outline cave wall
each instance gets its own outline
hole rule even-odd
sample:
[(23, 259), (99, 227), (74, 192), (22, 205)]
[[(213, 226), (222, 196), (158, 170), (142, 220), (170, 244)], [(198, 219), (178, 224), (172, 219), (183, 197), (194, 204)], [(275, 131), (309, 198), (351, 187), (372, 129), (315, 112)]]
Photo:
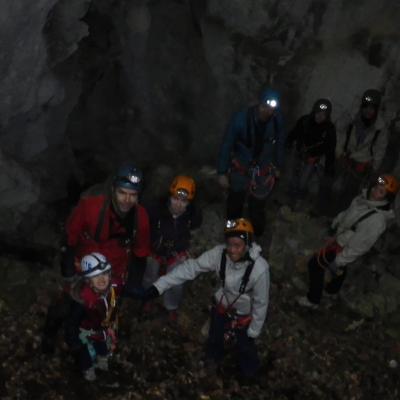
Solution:
[[(148, 174), (160, 163), (177, 171), (194, 170), (203, 165), (214, 165), (219, 142), (231, 113), (255, 101), (262, 87), (271, 85), (280, 91), (288, 129), (300, 114), (308, 111), (317, 97), (328, 96), (333, 102), (333, 118), (339, 126), (343, 116), (357, 110), (360, 95), (366, 88), (377, 87), (385, 92), (382, 113), (393, 134), (386, 167), (400, 173), (398, 154), (400, 106), (398, 97), (400, 52), (398, 25), (400, 10), (398, 2), (391, 0), (381, 1), (307, 0), (300, 2), (289, 0), (172, 0), (168, 1), (130, 0), (47, 0), (11, 2), (0, 0), (1, 17), (0, 124), (0, 172), (1, 214), (8, 223), (2, 224), (2, 230), (16, 230), (22, 221), (39, 221), (47, 205), (65, 198), (72, 180), (83, 186), (103, 178), (122, 160), (135, 160)], [(19, 194), (18, 207), (14, 202)]]

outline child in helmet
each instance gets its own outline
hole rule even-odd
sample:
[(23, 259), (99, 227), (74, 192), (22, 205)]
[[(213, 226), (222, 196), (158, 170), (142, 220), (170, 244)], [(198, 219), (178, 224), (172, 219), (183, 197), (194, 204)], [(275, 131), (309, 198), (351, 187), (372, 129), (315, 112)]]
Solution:
[(83, 257), (81, 261), (81, 271), (82, 279), (71, 289), (71, 296), (74, 300), (66, 328), (66, 342), (77, 357), (78, 363), (85, 379), (93, 382), (96, 378), (95, 369), (108, 371), (108, 359), (110, 352), (115, 346), (116, 339), (115, 333), (117, 318), (117, 302), (121, 291), (122, 283), (111, 279), (111, 265), (102, 254), (94, 252)]
[(220, 286), (213, 296), (214, 304), (212, 308), (209, 333), (206, 349), (206, 356), (209, 361), (217, 364), (221, 362), (224, 354), (224, 344), (228, 341), (233, 341), (236, 348), (242, 377), (253, 378), (259, 368), (260, 364), (254, 339), (260, 335), (266, 317), (269, 294), (269, 266), (267, 262), (261, 255), (261, 248), (253, 240), (254, 230), (249, 220), (242, 218), (228, 221), (225, 230), (225, 244), (218, 245), (195, 259), (188, 259), (177, 268), (157, 280), (144, 294), (144, 299), (150, 299), (158, 296), (173, 287), (194, 279), (202, 272), (214, 271), (220, 281)]
[[(196, 187), (195, 182), (191, 177), (182, 175), (174, 178), (169, 189), (169, 197), (160, 200), (148, 208), (148, 212), (150, 221), (152, 253), (147, 262), (146, 272), (144, 278), (144, 286), (148, 287), (161, 276), (169, 272), (178, 266), (183, 261), (188, 258), (190, 245), (191, 234), (191, 230), (198, 228), (201, 225), (202, 219), (201, 209), (195, 207), (193, 202), (195, 195)], [(164, 307), (168, 312), (168, 317), (171, 322), (175, 322), (177, 318), (177, 310), (181, 302), (183, 291), (183, 285), (178, 285), (165, 292), (163, 298)], [(144, 309), (148, 309), (150, 304), (148, 303)]]
[[(350, 206), (336, 216), (332, 223), (331, 227), (335, 231), (335, 235), (327, 240), (325, 247), (316, 253), (310, 260), (308, 264), (309, 276), (309, 289), (307, 295), (296, 299), (300, 305), (314, 309), (318, 307), (324, 291), (329, 294), (334, 295), (339, 292), (346, 276), (348, 266), (369, 251), (377, 240), (384, 232), (394, 215), (391, 205), (400, 187), (399, 181), (392, 175), (381, 175), (370, 186), (368, 190), (363, 190), (361, 194), (354, 198)], [(324, 283), (326, 273), (331, 280), (325, 287)]]

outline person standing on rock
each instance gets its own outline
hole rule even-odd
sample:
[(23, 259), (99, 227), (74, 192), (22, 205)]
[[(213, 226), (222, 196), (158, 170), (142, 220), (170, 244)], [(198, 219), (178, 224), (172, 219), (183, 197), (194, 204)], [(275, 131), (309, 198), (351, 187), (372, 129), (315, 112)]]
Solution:
[(66, 245), (62, 254), (61, 263), (61, 272), (65, 283), (63, 295), (59, 301), (50, 305), (46, 319), (42, 344), (43, 351), (49, 353), (53, 351), (55, 338), (68, 313), (70, 303), (69, 288), (76, 276), (76, 267), (84, 255), (94, 251), (104, 254), (113, 266), (113, 274), (129, 288), (141, 286), (146, 264), (146, 259), (150, 252), (150, 231), (148, 215), (144, 207), (139, 204), (139, 197), (142, 187), (143, 176), (141, 171), (133, 165), (122, 165), (117, 171), (112, 180), (111, 184), (94, 186), (82, 195), (78, 204), (73, 210), (66, 223)]
[(255, 340), (260, 334), (265, 321), (268, 305), (270, 280), (268, 263), (261, 255), (261, 248), (253, 241), (254, 231), (250, 221), (246, 219), (241, 218), (233, 220), (228, 220), (225, 229), (225, 244), (218, 245), (212, 249), (205, 252), (196, 259), (189, 259), (183, 262), (180, 266), (156, 281), (142, 296), (146, 301), (161, 295), (170, 289), (196, 277), (203, 272), (214, 272), (221, 283), (213, 297), (213, 304), (211, 312), (210, 325), (206, 349), (206, 357), (208, 364), (216, 366), (221, 363), (224, 353), (224, 345), (229, 343), (235, 345), (242, 378), (254, 378), (260, 366)]
[(341, 155), (339, 161), (341, 171), (333, 187), (335, 195), (334, 203), (336, 207), (334, 211), (337, 211), (347, 207), (360, 190), (363, 184), (368, 181), (371, 175), (377, 175), (385, 154), (388, 142), (388, 130), (385, 125), (379, 114), (382, 96), (378, 90), (374, 89), (368, 89), (363, 94), (359, 111), (351, 121), (344, 123), (344, 132), (340, 132), (345, 139)]
[[(198, 228), (201, 224), (202, 220), (202, 214), (199, 208), (197, 208), (193, 202), (195, 197), (196, 188), (195, 181), (190, 177), (181, 175), (175, 177), (169, 188), (169, 194), (168, 198), (164, 198), (147, 208), (149, 214), (151, 231), (152, 255), (148, 259), (144, 280), (144, 287), (149, 287), (160, 277), (179, 267), (180, 264), (189, 257), (189, 253), (191, 234), (191, 230)], [(177, 311), (182, 299), (183, 291), (183, 285), (178, 285), (165, 292), (163, 296), (163, 300), (164, 306), (168, 313), (169, 320), (174, 323), (177, 319)], [(147, 303), (143, 309), (148, 309), (151, 303)]]
[(88, 381), (96, 380), (96, 369), (103, 371), (108, 371), (108, 358), (115, 348), (117, 340), (116, 336), (118, 307), (118, 300), (122, 291), (122, 280), (111, 276), (112, 266), (102, 254), (94, 252), (83, 257), (80, 264), (80, 279), (73, 285), (70, 292), (73, 302), (67, 319), (65, 339), (70, 349), (76, 357), (84, 378)]
[[(288, 135), (286, 143), (286, 147), (291, 148), (296, 142), (296, 154), (290, 191), (297, 199), (302, 198), (307, 194), (308, 185), (312, 178), (316, 177), (319, 184), (325, 188), (332, 185), (335, 169), (336, 129), (334, 124), (331, 122), (332, 104), (328, 99), (320, 98), (314, 104), (311, 113), (304, 115), (298, 119), (294, 128)], [(323, 197), (327, 200), (328, 194)]]
[[(335, 235), (327, 240), (326, 246), (317, 252), (310, 260), (308, 264), (309, 280), (309, 288), (307, 296), (297, 298), (299, 305), (315, 309), (319, 306), (324, 290), (329, 294), (333, 295), (339, 292), (345, 279), (348, 266), (368, 252), (386, 229), (390, 220), (394, 219), (394, 213), (391, 206), (400, 187), (399, 182), (393, 175), (381, 175), (368, 189), (364, 189), (361, 194), (354, 199), (349, 208), (338, 214), (332, 223), (331, 227), (335, 231)], [(325, 287), (326, 274), (329, 281)]]
[(221, 145), (218, 162), (217, 172), (219, 176), (219, 182), (222, 188), (228, 191), (227, 206), (227, 219), (234, 219), (242, 216), (244, 205), (248, 196), (249, 217), (254, 227), (256, 237), (262, 235), (265, 228), (265, 211), (266, 199), (273, 187), (283, 165), (285, 137), (280, 109), (280, 102), (278, 94), (271, 89), (267, 89), (261, 95), (259, 104), (237, 113), (233, 115)]

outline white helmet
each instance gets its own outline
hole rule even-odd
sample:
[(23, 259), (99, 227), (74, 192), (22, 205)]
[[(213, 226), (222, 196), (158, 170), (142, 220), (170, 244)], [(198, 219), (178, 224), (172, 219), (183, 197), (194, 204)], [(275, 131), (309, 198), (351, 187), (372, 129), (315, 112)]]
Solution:
[(97, 276), (103, 273), (111, 270), (111, 264), (107, 260), (105, 256), (96, 252), (90, 254), (83, 257), (81, 261), (81, 272), (83, 276), (88, 278)]

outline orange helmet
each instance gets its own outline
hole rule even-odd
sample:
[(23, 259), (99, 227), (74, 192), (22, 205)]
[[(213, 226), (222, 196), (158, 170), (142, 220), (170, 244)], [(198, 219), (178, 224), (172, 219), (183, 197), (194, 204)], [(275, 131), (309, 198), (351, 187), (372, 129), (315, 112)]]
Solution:
[(378, 183), (384, 185), (385, 188), (387, 192), (394, 194), (398, 192), (400, 185), (398, 180), (392, 175), (382, 175), (378, 177)]
[(242, 218), (231, 220), (227, 220), (224, 231), (226, 238), (231, 237), (238, 237), (244, 240), (248, 244), (252, 243), (254, 233), (254, 229), (251, 222), (248, 219)]
[(184, 176), (178, 176), (174, 178), (169, 190), (172, 196), (176, 196), (191, 201), (194, 199), (196, 188), (195, 182), (192, 177)]

